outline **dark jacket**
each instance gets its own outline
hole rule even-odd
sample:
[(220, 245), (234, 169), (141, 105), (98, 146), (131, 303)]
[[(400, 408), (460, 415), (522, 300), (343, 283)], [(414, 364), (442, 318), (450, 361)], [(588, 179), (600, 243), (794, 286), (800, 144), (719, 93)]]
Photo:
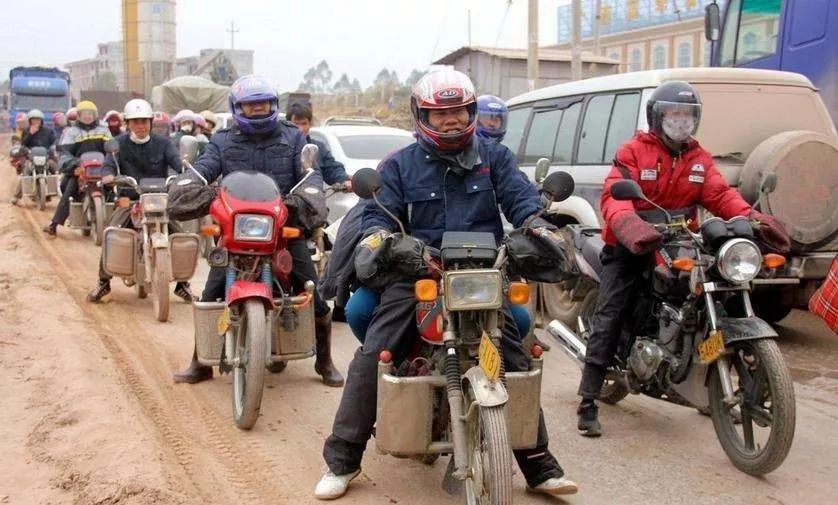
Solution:
[[(129, 132), (116, 136), (120, 150), (116, 155), (119, 165), (120, 174), (132, 177), (139, 182), (145, 178), (165, 178), (170, 175), (182, 172), (182, 166), (178, 151), (169, 139), (156, 134), (151, 134), (148, 142), (144, 144), (138, 144), (131, 141)], [(104, 166), (104, 173), (117, 175), (117, 166), (113, 156), (107, 154)], [(130, 197), (137, 197), (133, 192), (122, 189), (120, 193)]]
[[(218, 177), (239, 170), (252, 170), (267, 174), (275, 181), (283, 195), (287, 195), (296, 183), (301, 179), (302, 173), (300, 155), (306, 139), (291, 122), (281, 121), (276, 129), (266, 135), (249, 135), (242, 132), (236, 127), (220, 130), (213, 135), (205, 151), (194, 164), (194, 168), (209, 182), (215, 181)], [(308, 183), (322, 186), (322, 179), (318, 171), (308, 179)]]
[[(498, 204), (508, 221), (516, 227), (522, 226), (526, 218), (540, 211), (538, 190), (530, 181), (521, 176), (512, 153), (504, 145), (476, 138), (479, 157), (473, 168), (460, 176), (443, 162), (430, 156), (418, 142), (398, 151), (382, 162), (379, 168), (382, 178), (379, 201), (402, 220), (409, 234), (430, 246), (439, 248), (443, 231), (477, 231), (494, 233), (498, 245), (504, 235)], [(368, 202), (364, 210), (363, 230), (379, 226), (394, 232), (399, 227), (373, 202)]]
[(336, 160), (333, 156), (328, 146), (324, 143), (308, 136), (306, 140), (319, 148), (319, 154), (317, 166), (321, 173), (324, 182), (329, 185), (347, 181), (350, 176), (346, 173), (344, 165)]
[(39, 147), (49, 148), (55, 141), (55, 134), (51, 129), (42, 125), (35, 134), (30, 134), (28, 129), (25, 130), (21, 143), (24, 146), (28, 148)]
[(334, 298), (342, 292), (346, 292), (355, 281), (355, 273), (353, 260), (356, 247), (363, 235), (362, 223), (366, 201), (362, 200), (344, 215), (340, 224), (326, 269), (320, 281), (319, 289), (322, 297), (327, 300)]
[(111, 138), (108, 128), (98, 122), (88, 125), (78, 122), (74, 126), (66, 128), (59, 142), (58, 150), (60, 154), (59, 165), (62, 172), (72, 174), (73, 170), (78, 164), (78, 159), (83, 153), (96, 151), (105, 154), (104, 147), (105, 141)]

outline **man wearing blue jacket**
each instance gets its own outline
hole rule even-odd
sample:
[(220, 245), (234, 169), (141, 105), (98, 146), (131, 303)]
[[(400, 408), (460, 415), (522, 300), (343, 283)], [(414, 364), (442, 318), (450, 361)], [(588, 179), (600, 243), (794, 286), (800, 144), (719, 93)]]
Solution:
[[(409, 235), (429, 246), (439, 248), (444, 231), (476, 231), (493, 233), (499, 244), (504, 234), (498, 204), (510, 222), (518, 228), (540, 211), (539, 196), (535, 186), (520, 176), (512, 153), (505, 146), (475, 138), (476, 110), (474, 88), (468, 77), (457, 71), (443, 70), (425, 75), (415, 86), (411, 100), (411, 107), (416, 125), (417, 142), (395, 153), (379, 165), (382, 182), (378, 200), (403, 222)], [(351, 481), (360, 473), (361, 460), (376, 419), (377, 365), (380, 350), (389, 349), (397, 362), (407, 356), (416, 335), (415, 300), (412, 280), (390, 283), (381, 293), (380, 305), (374, 313), (364, 343), (355, 353), (331, 434), (325, 442), (323, 454), (329, 469), (317, 485), (314, 494), (317, 499), (334, 499), (344, 495)], [(549, 451), (546, 428), (541, 416), (537, 446), (533, 449), (513, 451), (530, 489), (535, 492), (555, 495), (576, 493), (577, 485), (563, 477), (564, 472)], [(507, 316), (502, 342), (507, 371), (527, 370), (528, 362), (514, 320)], [(385, 237), (396, 230), (396, 224), (372, 201), (365, 208), (362, 226), (367, 236), (375, 233)]]

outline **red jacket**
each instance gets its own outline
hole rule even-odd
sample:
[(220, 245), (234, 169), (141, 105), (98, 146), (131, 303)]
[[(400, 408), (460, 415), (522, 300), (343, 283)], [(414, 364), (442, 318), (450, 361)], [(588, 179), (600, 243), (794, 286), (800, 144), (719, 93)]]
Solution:
[(655, 208), (643, 201), (618, 201), (611, 197), (610, 187), (616, 181), (627, 178), (637, 181), (648, 198), (667, 210), (675, 210), (701, 205), (714, 215), (724, 219), (749, 215), (751, 207), (736, 190), (729, 186), (715, 166), (711, 155), (701, 147), (696, 140), (690, 138), (686, 150), (674, 157), (657, 136), (644, 132), (639, 132), (617, 150), (612, 170), (605, 180), (601, 201), (601, 212), (604, 220), (603, 239), (609, 245), (616, 245), (617, 240), (611, 229), (614, 218), (626, 212), (647, 211)]

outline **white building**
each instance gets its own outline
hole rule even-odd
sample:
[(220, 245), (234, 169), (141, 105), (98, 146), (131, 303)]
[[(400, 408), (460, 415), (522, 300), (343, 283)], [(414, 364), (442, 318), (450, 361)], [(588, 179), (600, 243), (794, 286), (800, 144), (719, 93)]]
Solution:
[(71, 88), (74, 98), (78, 99), (80, 90), (91, 90), (100, 88), (104, 84), (108, 84), (110, 77), (106, 74), (112, 74), (117, 91), (126, 91), (126, 86), (124, 74), (123, 53), (123, 46), (122, 41), (98, 43), (96, 56), (64, 64), (71, 76)]

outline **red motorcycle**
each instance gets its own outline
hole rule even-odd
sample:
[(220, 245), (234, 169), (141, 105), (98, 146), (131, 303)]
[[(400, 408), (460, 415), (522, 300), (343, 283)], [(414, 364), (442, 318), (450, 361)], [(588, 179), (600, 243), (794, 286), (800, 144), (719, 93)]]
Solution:
[(304, 292), (293, 295), (291, 283), (292, 258), (287, 248), (287, 241), (301, 237), (300, 229), (287, 226), (289, 211), (275, 182), (262, 172), (239, 171), (225, 176), (221, 181), (216, 199), (210, 207), (210, 215), (216, 224), (201, 227), (202, 234), (218, 237), (218, 244), (209, 255), (208, 261), (211, 266), (226, 269), (224, 302), (195, 302), (194, 307), (198, 361), (205, 365), (218, 366), (222, 372), (233, 371), (233, 404), (234, 422), (240, 429), (250, 429), (258, 417), (262, 396), (265, 370), (280, 371), (286, 361), (309, 358), (314, 355), (314, 340), (313, 283), (307, 282)]
[(83, 236), (93, 235), (95, 244), (101, 246), (103, 228), (108, 216), (112, 211), (113, 205), (106, 190), (102, 186), (101, 181), (104, 175), (104, 154), (97, 152), (89, 152), (81, 155), (80, 164), (81, 172), (78, 176), (79, 193), (81, 195), (81, 202), (72, 196), (70, 202), (70, 214), (68, 222), (68, 227), (82, 230)]

